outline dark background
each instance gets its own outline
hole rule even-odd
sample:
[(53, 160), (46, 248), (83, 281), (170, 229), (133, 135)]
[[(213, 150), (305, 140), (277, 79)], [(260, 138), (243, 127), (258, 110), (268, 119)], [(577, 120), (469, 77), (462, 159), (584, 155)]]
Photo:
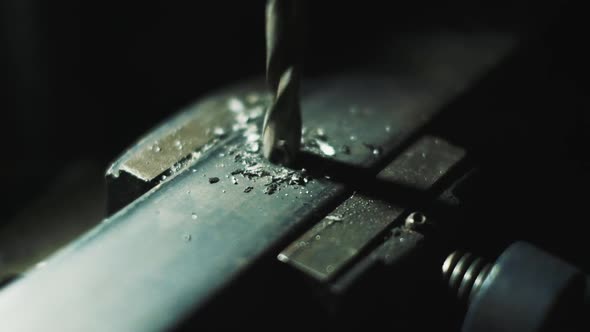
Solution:
[[(47, 189), (57, 186), (54, 192), (64, 196), (53, 204), (77, 214), (82, 208), (71, 205), (59, 184), (64, 175), (85, 167), (93, 170), (71, 180), (88, 191), (100, 190), (100, 177), (110, 161), (145, 132), (189, 102), (222, 86), (264, 73), (264, 1), (170, 1), (157, 3), (121, 1), (101, 2), (21, 0), (0, 0), (0, 107), (2, 111), (1, 156), (3, 225), (26, 209), (39, 225), (46, 217), (31, 210), (31, 201), (47, 201)], [(466, 230), (466, 244), (492, 256), (515, 239), (529, 240), (589, 270), (585, 226), (590, 221), (586, 210), (590, 177), (590, 119), (582, 69), (587, 61), (584, 9), (574, 2), (537, 3), (524, 1), (498, 2), (453, 1), (435, 4), (426, 1), (400, 2), (376, 2), (308, 1), (308, 45), (305, 51), (307, 75), (314, 76), (358, 66), (387, 66), (387, 44), (398, 35), (443, 26), (466, 31), (477, 28), (514, 30), (526, 35), (516, 53), (447, 109), (433, 127), (443, 136), (469, 149), (483, 173), (469, 191), (474, 200), (468, 215), (476, 219)], [(90, 199), (101, 206), (104, 194)]]

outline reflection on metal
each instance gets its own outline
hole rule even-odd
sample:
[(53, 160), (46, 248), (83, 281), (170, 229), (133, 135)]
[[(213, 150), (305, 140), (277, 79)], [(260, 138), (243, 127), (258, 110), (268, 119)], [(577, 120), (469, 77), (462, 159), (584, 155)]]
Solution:
[(262, 111), (268, 101), (268, 97), (258, 82), (250, 85), (248, 90), (235, 89), (232, 94), (223, 94), (209, 98), (192, 106), (164, 124), (142, 139), (114, 162), (107, 172), (108, 194), (108, 208), (110, 215), (118, 210), (163, 181), (168, 180), (196, 162), (209, 150), (226, 139), (231, 139), (237, 130), (244, 129), (249, 121), (258, 121), (262, 116)]
[(144, 181), (150, 181), (167, 170), (173, 165), (187, 157), (193, 152), (200, 149), (221, 135), (216, 134), (214, 128), (222, 128), (226, 131), (231, 130), (231, 125), (233, 122), (233, 115), (227, 108), (220, 105), (220, 101), (213, 101), (199, 106), (201, 110), (179, 128), (170, 128), (169, 132), (152, 142), (146, 142), (147, 144), (120, 165), (120, 171), (124, 171)]
[[(83, 237), (46, 260), (46, 267), (32, 271), (0, 292), (0, 330), (113, 331), (168, 331), (177, 323), (205, 306), (211, 298), (278, 245), (284, 244), (285, 238), (299, 227), (321, 215), (348, 196), (350, 189), (344, 184), (321, 177), (313, 177), (303, 190), (290, 184), (273, 195), (264, 195), (263, 183), (242, 176), (236, 186), (231, 179), (233, 167), (224, 166), (232, 161), (225, 148), (228, 142), (245, 144), (243, 135), (230, 135), (196, 160), (190, 171), (182, 170), (158, 184), (137, 193), (141, 195)], [(308, 83), (302, 94), (303, 125), (310, 130), (322, 128), (331, 145), (338, 148), (347, 144), (349, 153), (337, 153), (331, 157), (314, 155), (323, 162), (361, 169), (364, 173), (377, 174), (387, 158), (393, 158), (407, 141), (464, 88), (483, 74), (510, 49), (512, 39), (499, 36), (487, 37), (474, 32), (448, 39), (437, 36), (435, 41), (400, 48), (398, 53), (410, 52), (429, 55), (404, 66), (395, 75), (347, 74)], [(136, 177), (118, 167), (142, 148), (153, 145), (155, 139), (191, 116), (190, 112), (156, 130), (116, 162), (109, 175), (116, 184), (126, 173), (130, 179)], [(411, 179), (419, 181), (416, 188), (425, 187), (439, 176), (435, 174), (425, 179), (416, 174), (389, 169), (381, 173), (386, 188), (395, 188), (394, 180), (412, 186)], [(246, 96), (250, 91), (263, 91), (258, 84), (248, 82), (218, 95), (214, 99)], [(373, 214), (392, 220), (398, 212), (390, 210), (390, 204), (367, 202), (365, 208), (379, 210)], [(365, 240), (371, 238), (387, 225), (360, 213), (354, 217), (374, 224), (369, 233), (361, 235)], [(401, 156), (400, 167), (414, 168), (423, 156), (418, 154)], [(333, 213), (332, 225), (344, 225), (350, 220), (344, 215)], [(234, 100), (229, 108), (240, 110), (248, 107)], [(436, 164), (435, 170), (445, 170), (452, 160)], [(376, 155), (362, 143), (381, 148)], [(352, 251), (344, 251), (342, 257), (344, 265)], [(307, 168), (310, 174), (328, 169)], [(209, 184), (209, 177), (218, 177), (220, 182)], [(142, 173), (147, 178), (161, 168)], [(360, 239), (354, 243), (360, 251), (364, 248)], [(219, 108), (211, 107), (207, 112), (214, 112)]]
[(464, 150), (438, 138), (424, 137), (409, 148), (377, 175), (377, 179), (372, 187), (383, 187), (379, 196), (361, 191), (353, 195), (322, 220), (284, 250), (278, 257), (282, 262), (287, 262), (317, 279), (321, 281), (330, 279), (334, 276), (392, 224), (405, 211), (405, 206), (391, 203), (390, 197), (394, 192), (388, 192), (387, 188), (395, 189), (396, 184), (427, 192), (464, 157)]
[(463, 303), (467, 303), (471, 302), (483, 283), (493, 266), (482, 259), (484, 258), (477, 257), (470, 253), (464, 253), (459, 251), (455, 251), (446, 258), (442, 267), (442, 273), (445, 281), (453, 293), (456, 293), (458, 299)]

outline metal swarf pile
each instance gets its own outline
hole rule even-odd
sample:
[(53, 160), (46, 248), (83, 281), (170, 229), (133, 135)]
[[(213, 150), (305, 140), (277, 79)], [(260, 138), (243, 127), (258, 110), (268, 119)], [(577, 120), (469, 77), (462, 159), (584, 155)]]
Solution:
[[(237, 185), (238, 179), (235, 177), (240, 176), (255, 181), (262, 180), (265, 188), (263, 193), (271, 195), (287, 186), (299, 187), (303, 187), (311, 180), (305, 169), (299, 170), (288, 169), (283, 167), (271, 164), (259, 154), (260, 138), (258, 134), (248, 134), (248, 130), (244, 132), (246, 138), (244, 141), (233, 146), (228, 149), (228, 154), (237, 166), (230, 174), (233, 183)], [(252, 135), (256, 135), (256, 138), (252, 138)], [(249, 192), (253, 189), (249, 190), (244, 192)], [(254, 126), (258, 127), (255, 123)]]
[[(269, 163), (260, 153), (261, 141), (260, 128), (265, 105), (268, 101), (259, 96), (246, 98), (247, 104), (236, 98), (231, 98), (228, 103), (228, 107), (235, 115), (236, 122), (233, 127), (233, 131), (241, 134), (241, 138), (235, 143), (226, 147), (226, 152), (219, 155), (221, 158), (229, 158), (236, 166), (226, 177), (231, 178), (232, 184), (238, 184), (240, 177), (246, 178), (251, 181), (258, 182), (262, 182), (265, 194), (271, 195), (289, 186), (294, 188), (305, 187), (311, 180), (305, 169), (298, 170), (290, 169)], [(251, 192), (255, 187), (249, 186), (243, 191), (247, 193)]]

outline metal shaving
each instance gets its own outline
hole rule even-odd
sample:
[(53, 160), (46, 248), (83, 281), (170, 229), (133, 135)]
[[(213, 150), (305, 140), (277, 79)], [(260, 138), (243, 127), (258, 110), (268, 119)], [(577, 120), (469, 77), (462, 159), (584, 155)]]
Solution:
[(260, 149), (260, 144), (257, 140), (256, 142), (250, 142), (246, 143), (246, 150), (250, 152), (254, 152), (254, 153), (259, 151)]
[(382, 152), (382, 148), (378, 146), (376, 146), (372, 144), (367, 143), (363, 143), (364, 146), (371, 150), (372, 153), (376, 156), (380, 155)]
[(264, 109), (262, 106), (258, 106), (251, 109), (250, 110), (248, 115), (250, 119), (255, 119), (261, 117), (264, 113)]
[(235, 97), (229, 98), (227, 106), (230, 111), (237, 113), (244, 112), (245, 108), (245, 106), (243, 102), (239, 99)]
[(214, 130), (214, 134), (215, 136), (220, 138), (225, 137), (226, 134), (225, 129), (224, 129), (220, 127), (215, 127)]
[(344, 219), (340, 216), (334, 215), (329, 215), (325, 217), (325, 219), (333, 221), (341, 221)]
[(264, 191), (265, 194), (271, 195), (275, 193), (278, 189), (278, 185), (271, 183), (272, 184), (267, 184), (267, 186)]
[(265, 168), (262, 164), (254, 164), (256, 165), (249, 166), (242, 170), (241, 173), (244, 176), (250, 179), (255, 178), (259, 178), (268, 176), (271, 174)]
[(325, 132), (323, 128), (319, 127), (320, 128), (316, 128), (315, 136), (319, 139), (324, 140), (326, 140), (326, 136)]
[[(245, 177), (251, 180), (261, 179), (265, 179), (268, 181), (264, 184), (265, 188), (264, 193), (270, 195), (278, 191), (283, 187), (290, 186), (305, 186), (310, 180), (305, 170), (298, 171), (267, 164), (259, 163), (247, 157), (241, 160), (242, 163), (251, 164), (251, 165), (244, 168), (237, 169), (231, 172), (232, 175), (236, 175), (240, 174)], [(253, 158), (263, 158), (257, 155)]]
[(325, 142), (319, 139), (316, 139), (316, 142), (320, 150), (324, 155), (329, 156), (334, 156), (336, 152), (336, 150), (332, 146)]
[(266, 194), (271, 195), (285, 187), (290, 186), (304, 186), (311, 180), (305, 170), (293, 170), (271, 164), (259, 154), (259, 147), (261, 143), (260, 138), (258, 125), (253, 124), (249, 124), (244, 130), (243, 136), (245, 140), (229, 150), (241, 152), (233, 154), (233, 161), (241, 166), (230, 173), (233, 177), (240, 175), (250, 180), (266, 180), (264, 192)]
[[(232, 128), (234, 132), (239, 133), (244, 138), (237, 143), (226, 147), (225, 153), (219, 155), (226, 159), (225, 166), (229, 166), (227, 161), (232, 161), (238, 166), (228, 174), (233, 184), (238, 185), (238, 175), (252, 181), (264, 181), (264, 193), (270, 195), (287, 187), (299, 188), (304, 186), (311, 181), (305, 170), (294, 170), (271, 164), (260, 155), (261, 141), (260, 129), (261, 118), (264, 114), (265, 105), (269, 102), (268, 97), (257, 96), (257, 98), (251, 98), (245, 102), (235, 97), (229, 98), (227, 106), (235, 115), (235, 122)], [(318, 128), (312, 133), (315, 141), (321, 139), (321, 143), (315, 143), (315, 148), (321, 150), (324, 155), (334, 155), (337, 151), (327, 143), (325, 134), (322, 128)], [(215, 128), (214, 133), (217, 137), (227, 135), (225, 131)], [(212, 176), (209, 180), (210, 183), (217, 183), (220, 179)], [(244, 189), (245, 194), (254, 190), (251, 185)]]
[(319, 127), (313, 130), (309, 130), (303, 127), (302, 134), (302, 148), (305, 150), (326, 156), (331, 157), (336, 155), (336, 150), (329, 142), (326, 134), (323, 128)]

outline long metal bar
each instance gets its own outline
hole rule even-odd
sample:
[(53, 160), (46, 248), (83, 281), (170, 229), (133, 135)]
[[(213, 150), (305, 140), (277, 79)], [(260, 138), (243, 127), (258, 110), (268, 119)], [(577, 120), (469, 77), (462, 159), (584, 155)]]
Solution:
[[(313, 175), (307, 185), (286, 185), (272, 194), (265, 191), (265, 178), (240, 176), (236, 185), (230, 175), (238, 164), (229, 143), (212, 148), (190, 168), (158, 184), (134, 202), (108, 219), (81, 239), (70, 245), (0, 293), (0, 331), (54, 330), (59, 331), (164, 331), (204, 306), (209, 298), (247, 269), (271, 248), (283, 245), (287, 234), (314, 220), (329, 207), (341, 201), (349, 190), (344, 184)], [(323, 159), (376, 174), (386, 158), (405, 144), (407, 139), (434, 116), (438, 111), (496, 63), (512, 48), (513, 40), (505, 36), (473, 33), (468, 36), (444, 35), (423, 39), (399, 50), (415, 60), (393, 75), (369, 75), (349, 74), (323, 80), (303, 91), (303, 117), (308, 137), (308, 153), (318, 155)], [(247, 83), (211, 98), (245, 97), (255, 84)], [(235, 142), (242, 142), (249, 137), (238, 136)], [(186, 113), (203, 111), (197, 106)], [(261, 163), (274, 172), (274, 166)], [(310, 174), (323, 171), (309, 169)], [(147, 146), (154, 142), (140, 142)]]

